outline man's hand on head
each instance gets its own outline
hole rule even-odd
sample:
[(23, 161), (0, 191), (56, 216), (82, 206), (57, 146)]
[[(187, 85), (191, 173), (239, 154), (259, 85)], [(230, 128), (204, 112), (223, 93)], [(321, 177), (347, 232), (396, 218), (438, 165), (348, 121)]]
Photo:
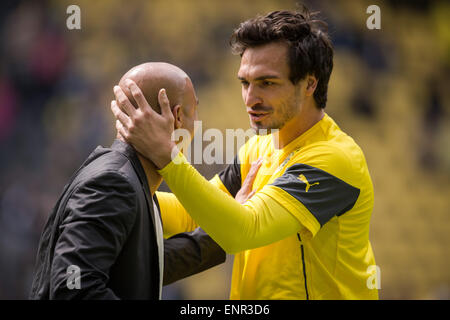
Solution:
[(113, 90), (116, 98), (111, 104), (111, 109), (116, 119), (116, 128), (119, 134), (140, 153), (154, 163), (160, 169), (166, 166), (171, 160), (171, 154), (177, 155), (176, 144), (172, 140), (172, 136), (174, 129), (174, 119), (167, 96), (165, 89), (160, 90), (158, 96), (158, 100), (161, 107), (161, 115), (154, 111), (145, 98), (141, 90), (134, 81), (128, 79), (126, 83), (133, 97), (137, 104), (138, 108), (136, 110), (120, 86), (115, 86)]

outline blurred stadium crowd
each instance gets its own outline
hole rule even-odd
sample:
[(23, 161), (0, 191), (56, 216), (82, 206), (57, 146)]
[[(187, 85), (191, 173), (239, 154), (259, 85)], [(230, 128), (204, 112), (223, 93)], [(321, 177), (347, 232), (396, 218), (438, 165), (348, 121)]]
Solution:
[[(257, 14), (279, 9), (295, 9), (297, 3), (291, 0), (229, 1), (202, 0), (101, 1), (3, 1), (0, 7), (0, 299), (24, 299), (28, 295), (39, 237), (46, 219), (66, 182), (74, 171), (98, 144), (109, 145), (114, 137), (114, 121), (109, 109), (113, 86), (130, 67), (146, 61), (166, 61), (180, 66), (191, 76), (200, 100), (199, 117), (208, 128), (248, 128), (248, 120), (240, 94), (240, 85), (236, 78), (240, 58), (230, 54), (228, 43), (229, 36), (238, 23)], [(364, 150), (375, 187), (375, 207), (372, 220), (371, 239), (381, 276), (380, 298), (385, 299), (450, 299), (450, 128), (449, 124), (450, 106), (450, 3), (446, 1), (340, 1), (303, 1), (326, 18), (335, 48), (335, 67), (330, 81), (327, 111), (347, 133), (351, 135)], [(164, 298), (227, 299), (231, 274), (232, 257), (228, 256), (226, 264), (167, 287), (164, 291)], [(81, 8), (81, 30), (67, 30), (66, 7), (75, 3)], [(381, 9), (381, 30), (368, 30), (366, 7), (376, 3)], [(199, 165), (199, 170), (208, 178), (223, 167)]]

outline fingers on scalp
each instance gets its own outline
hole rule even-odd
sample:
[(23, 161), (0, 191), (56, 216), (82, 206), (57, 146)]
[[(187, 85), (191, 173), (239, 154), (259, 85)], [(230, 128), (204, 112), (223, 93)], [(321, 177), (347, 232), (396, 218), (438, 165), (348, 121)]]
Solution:
[(123, 102), (124, 94), (121, 88), (119, 87), (121, 86), (115, 85), (113, 89), (113, 90), (118, 102), (121, 103), (122, 100)]
[(160, 104), (166, 104), (167, 102), (167, 96), (165, 95), (165, 91), (164, 89), (160, 89), (159, 94), (158, 92), (158, 97)]
[(120, 109), (130, 117), (133, 118), (136, 112), (135, 108), (134, 107), (128, 99), (128, 98), (123, 91), (118, 85), (114, 90), (114, 92), (116, 96), (116, 101), (121, 108)]
[(126, 84), (130, 90), (132, 95), (136, 102), (140, 111), (144, 113), (145, 117), (146, 116), (152, 115), (154, 111), (150, 106), (144, 94), (137, 84), (133, 81), (131, 79), (127, 79), (125, 83), (127, 83)]
[(112, 100), (111, 103), (111, 108), (113, 112), (116, 115), (118, 115), (123, 112), (122, 111), (119, 106), (116, 100)]
[(129, 119), (129, 118), (118, 106), (116, 102), (117, 101), (112, 101), (111, 104), (111, 110), (112, 110), (114, 115), (118, 121), (125, 125), (128, 123)]
[(163, 88), (161, 88), (159, 92), (160, 98), (163, 99), (165, 100), (163, 101), (167, 101), (167, 97), (166, 90)]
[(141, 90), (134, 81), (128, 79), (127, 78), (126, 83), (132, 94), (134, 98), (136, 98), (140, 99), (144, 98), (143, 94)]
[(118, 110), (117, 111), (118, 107), (117, 104), (115, 100), (112, 100), (111, 103), (110, 108), (111, 106), (111, 111), (113, 112), (114, 116), (116, 116), (117, 118)]
[(129, 138), (129, 134), (125, 127), (122, 124), (119, 120), (116, 120), (116, 128), (122, 137), (126, 139), (127, 141)]
[(127, 100), (128, 100), (125, 94), (119, 86), (115, 86), (114, 89), (114, 93), (116, 97), (116, 100), (120, 106), (125, 109), (127, 105)]
[(113, 101), (111, 105), (111, 109), (113, 110), (113, 113), (117, 120), (119, 120), (122, 124), (123, 125), (127, 125), (130, 120), (130, 117), (120, 108), (119, 107), (116, 101)]
[(163, 87), (159, 92), (159, 100), (161, 107), (162, 114), (163, 113), (170, 113), (170, 103), (167, 96), (166, 90)]

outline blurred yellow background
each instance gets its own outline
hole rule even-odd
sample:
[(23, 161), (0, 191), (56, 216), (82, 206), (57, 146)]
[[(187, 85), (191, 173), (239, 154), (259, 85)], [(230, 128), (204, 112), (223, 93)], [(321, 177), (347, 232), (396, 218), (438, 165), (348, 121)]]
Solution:
[[(244, 20), (274, 10), (296, 8), (296, 0), (227, 0), (75, 1), (2, 1), (0, 15), (1, 40), (0, 63), (0, 299), (26, 298), (30, 289), (32, 270), (41, 230), (64, 185), (74, 171), (98, 144), (109, 146), (114, 138), (114, 120), (109, 108), (113, 86), (131, 66), (149, 61), (165, 61), (179, 66), (191, 76), (200, 101), (199, 116), (206, 128), (228, 129), (249, 127), (237, 77), (240, 58), (231, 54), (228, 43), (232, 31)], [(375, 187), (375, 202), (370, 237), (381, 276), (380, 299), (450, 299), (450, 117), (450, 19), (450, 3), (446, 1), (340, 1), (303, 1), (313, 11), (319, 10), (327, 22), (335, 49), (334, 68), (330, 81), (326, 111), (361, 147), (365, 154)], [(225, 264), (164, 288), (164, 297), (168, 299), (228, 299), (233, 258), (229, 255)], [(368, 30), (366, 7), (375, 3), (381, 8), (381, 30)], [(67, 6), (77, 4), (81, 10), (81, 30), (67, 30)], [(224, 166), (199, 165), (198, 169), (209, 179)]]

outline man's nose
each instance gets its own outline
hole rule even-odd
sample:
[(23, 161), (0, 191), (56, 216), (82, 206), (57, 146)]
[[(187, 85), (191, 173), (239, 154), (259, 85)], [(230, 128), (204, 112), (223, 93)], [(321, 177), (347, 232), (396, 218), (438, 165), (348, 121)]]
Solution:
[(262, 104), (262, 100), (260, 96), (259, 95), (257, 88), (252, 84), (250, 84), (247, 88), (244, 93), (244, 101), (246, 106), (249, 107), (253, 107), (253, 106), (258, 104)]

